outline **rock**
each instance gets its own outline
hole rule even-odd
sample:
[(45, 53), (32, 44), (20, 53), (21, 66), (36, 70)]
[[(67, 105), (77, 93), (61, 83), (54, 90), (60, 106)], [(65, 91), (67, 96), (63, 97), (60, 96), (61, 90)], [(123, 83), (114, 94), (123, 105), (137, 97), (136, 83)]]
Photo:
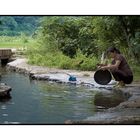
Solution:
[(130, 95), (129, 93), (125, 93), (119, 90), (113, 90), (110, 92), (104, 92), (100, 93), (100, 92), (95, 95), (94, 100), (94, 104), (97, 106), (101, 106), (107, 108), (114, 107), (118, 105), (122, 102), (126, 101), (130, 96)]
[(67, 120), (66, 119), (65, 124), (140, 124), (140, 109), (136, 108), (137, 109), (131, 108), (123, 109), (119, 109), (115, 107), (116, 108), (110, 109), (112, 110), (108, 109), (107, 110), (103, 112), (99, 112), (94, 115), (95, 116), (87, 117), (86, 119), (82, 120)]
[(10, 99), (11, 98), (10, 91), (12, 90), (11, 87), (6, 85), (7, 84), (1, 83), (0, 86), (0, 100), (6, 99)]
[(65, 121), (65, 124), (97, 124), (95, 125), (100, 124), (111, 124), (109, 125), (114, 124), (140, 124), (140, 117), (138, 116), (125, 116), (121, 117), (122, 116), (118, 117), (106, 120), (97, 120), (93, 121), (95, 120), (91, 121), (93, 120), (87, 121), (89, 120), (77, 121), (73, 121), (69, 120)]
[(47, 80), (48, 81), (49, 80), (49, 76), (48, 75), (40, 74), (30, 74), (29, 77), (34, 80)]
[[(131, 99), (125, 102), (121, 103), (118, 107), (123, 108), (140, 108), (140, 96), (136, 96), (134, 99), (134, 97)], [(135, 98), (136, 98), (136, 99), (135, 100)]]
[[(140, 99), (139, 88), (136, 88), (132, 87), (132, 88), (128, 90), (128, 88), (122, 90), (122, 88), (119, 92), (120, 95), (119, 96), (125, 100), (117, 106), (107, 109), (102, 112), (96, 112), (94, 116), (88, 117), (87, 118), (83, 120), (79, 120), (75, 121), (69, 120), (65, 121), (66, 124), (140, 124)], [(104, 97), (106, 98), (105, 102), (103, 102), (98, 99), (98, 104), (103, 105), (108, 107), (108, 105), (110, 103), (112, 104), (110, 99), (108, 98), (112, 96), (111, 93), (107, 92), (108, 93), (103, 93), (107, 95), (105, 96), (102, 95), (100, 99), (104, 100), (103, 96)], [(117, 101), (119, 103), (118, 101), (122, 101), (120, 99), (116, 98), (114, 98), (118, 100)], [(130, 93), (127, 92), (130, 91)], [(109, 106), (113, 106), (111, 105), (109, 105)], [(123, 92), (120, 92), (121, 91)], [(109, 100), (109, 103), (108, 102)]]

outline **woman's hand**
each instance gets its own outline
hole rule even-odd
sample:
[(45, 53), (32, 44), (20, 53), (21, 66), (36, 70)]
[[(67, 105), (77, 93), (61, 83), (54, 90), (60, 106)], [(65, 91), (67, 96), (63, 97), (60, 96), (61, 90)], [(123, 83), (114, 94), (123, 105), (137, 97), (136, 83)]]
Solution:
[(111, 64), (107, 64), (109, 65), (103, 66), (99, 69), (103, 70), (107, 70), (112, 69), (112, 65)]
[(107, 66), (103, 66), (98, 69), (102, 70), (107, 70), (108, 69)]
[(103, 67), (108, 65), (105, 64), (97, 64), (97, 69), (101, 69)]

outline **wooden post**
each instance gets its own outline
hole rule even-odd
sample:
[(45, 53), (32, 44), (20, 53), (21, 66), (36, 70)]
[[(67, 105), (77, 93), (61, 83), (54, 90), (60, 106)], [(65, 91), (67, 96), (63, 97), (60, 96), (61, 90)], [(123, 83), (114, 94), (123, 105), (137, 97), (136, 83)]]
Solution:
[(0, 54), (1, 64), (4, 65), (2, 64), (7, 64), (8, 60), (11, 58), (12, 54), (12, 50), (11, 49), (1, 48), (0, 50)]

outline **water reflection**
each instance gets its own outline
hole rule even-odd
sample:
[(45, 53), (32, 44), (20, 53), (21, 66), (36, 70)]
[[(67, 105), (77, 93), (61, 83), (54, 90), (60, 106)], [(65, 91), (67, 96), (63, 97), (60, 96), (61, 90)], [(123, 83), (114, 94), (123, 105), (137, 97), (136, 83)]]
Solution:
[(94, 93), (84, 87), (77, 87), (74, 85), (65, 85), (40, 81), (30, 81), (28, 77), (20, 74), (9, 72), (5, 73), (5, 71), (2, 71), (2, 75), (1, 82), (5, 83), (11, 86), (12, 88), (11, 94), (12, 98), (12, 99), (6, 102), (0, 102), (0, 123), (3, 124), (16, 124), (20, 123), (23, 124), (61, 124), (65, 122), (63, 121), (70, 119), (72, 120), (83, 119), (89, 116), (94, 115), (95, 111), (94, 102), (93, 104)]

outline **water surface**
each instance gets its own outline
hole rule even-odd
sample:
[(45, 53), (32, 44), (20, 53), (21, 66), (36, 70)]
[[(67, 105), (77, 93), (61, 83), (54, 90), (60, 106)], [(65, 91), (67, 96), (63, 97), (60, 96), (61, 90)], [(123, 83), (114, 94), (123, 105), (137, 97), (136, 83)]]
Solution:
[(12, 72), (6, 72), (2, 69), (1, 71), (2, 75), (1, 82), (6, 84), (12, 87), (12, 89), (11, 93), (12, 99), (8, 101), (4, 102), (0, 102), (0, 124), (63, 124), (65, 120), (77, 120), (84, 119), (95, 114), (95, 107), (93, 102), (94, 98), (95, 92), (89, 90), (88, 88), (80, 86), (78, 87), (74, 85), (67, 85), (48, 82), (38, 81), (32, 81), (26, 76), (25, 75)]

